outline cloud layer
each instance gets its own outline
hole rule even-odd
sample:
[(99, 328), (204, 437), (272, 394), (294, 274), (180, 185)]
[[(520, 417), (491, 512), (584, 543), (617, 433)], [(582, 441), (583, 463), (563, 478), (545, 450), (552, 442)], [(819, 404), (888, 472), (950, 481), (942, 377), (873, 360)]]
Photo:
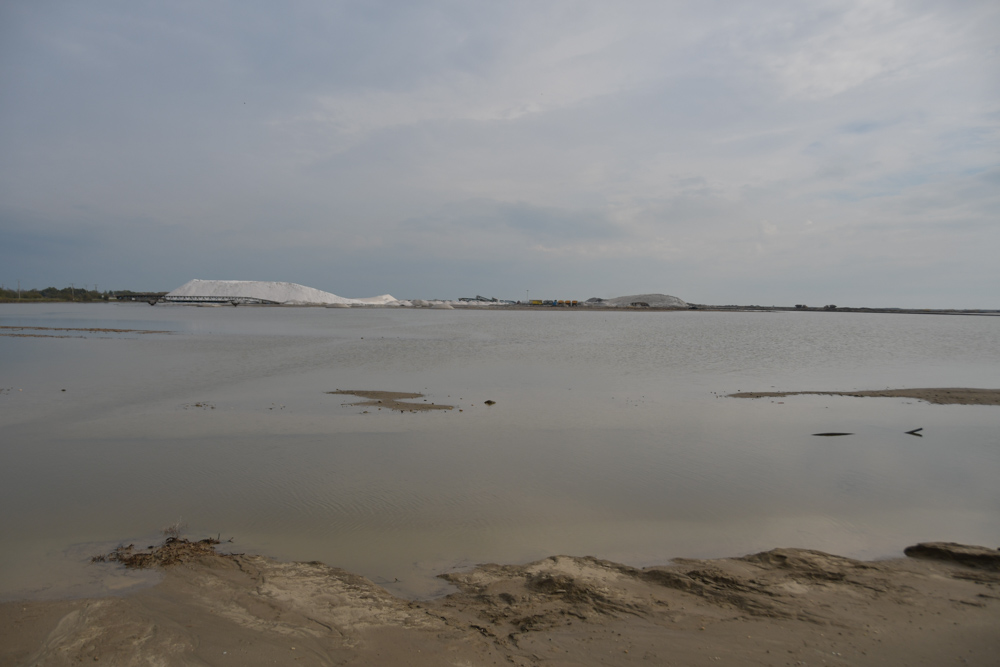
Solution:
[(347, 296), (390, 292), (402, 297), (456, 297), (472, 291), (516, 298), (524, 292), (574, 298), (660, 291), (701, 303), (807, 303), (996, 308), (1000, 238), (1000, 70), (995, 35), (1000, 33), (1000, 6), (986, 0), (950, 3), (830, 0), (817, 2), (603, 3), (304, 2), (280, 8), (270, 3), (6, 3), (0, 16), (0, 280), (38, 286), (87, 282), (136, 289), (170, 289), (196, 277), (299, 282)]

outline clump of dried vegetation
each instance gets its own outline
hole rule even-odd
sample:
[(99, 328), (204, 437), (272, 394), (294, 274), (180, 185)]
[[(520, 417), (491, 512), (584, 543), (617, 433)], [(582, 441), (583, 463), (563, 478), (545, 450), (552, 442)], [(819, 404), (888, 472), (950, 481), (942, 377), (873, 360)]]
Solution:
[(180, 519), (164, 527), (161, 532), (166, 538), (180, 538), (185, 530), (187, 529), (187, 524)]

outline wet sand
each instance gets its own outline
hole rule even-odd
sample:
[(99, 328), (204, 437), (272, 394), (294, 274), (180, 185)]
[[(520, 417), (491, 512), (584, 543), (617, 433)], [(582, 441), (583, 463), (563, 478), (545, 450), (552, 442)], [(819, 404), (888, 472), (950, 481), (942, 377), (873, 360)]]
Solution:
[(346, 405), (382, 408), (390, 410), (409, 411), (452, 410), (455, 406), (425, 402), (415, 403), (403, 399), (413, 399), (422, 398), (425, 394), (418, 393), (366, 390), (338, 390), (327, 392), (329, 394), (354, 396), (369, 400), (351, 403)]
[(755, 398), (784, 397), (798, 395), (830, 395), (856, 397), (878, 397), (911, 398), (935, 404), (990, 405), (1000, 405), (1000, 389), (964, 388), (914, 388), (856, 391), (808, 391), (786, 392), (744, 392), (731, 394), (727, 396), (738, 398)]
[(675, 561), (667, 566), (638, 569), (592, 558), (557, 556), (526, 565), (483, 565), (470, 572), (444, 575), (460, 592), (432, 601), (400, 600), (362, 577), (319, 563), (284, 563), (257, 556), (217, 554), (210, 542), (173, 541), (174, 551), (148, 562), (168, 563), (162, 583), (127, 597), (46, 602), (11, 602), (0, 605), (0, 665), (140, 664), (173, 665), (351, 664), (356, 665), (626, 665), (630, 664), (683, 665), (890, 665), (995, 664), (1000, 647), (1000, 551), (940, 543), (907, 549), (911, 557), (866, 563), (811, 550), (779, 549), (740, 558)]
[[(56, 338), (89, 338), (83, 333), (146, 334), (171, 334), (171, 331), (138, 329), (102, 328), (56, 327), (26, 326), (17, 326), (1, 325), (0, 330), (0, 336), (11, 337)], [(73, 334), (66, 333), (60, 334), (48, 332), (77, 332)], [(95, 337), (102, 338), (100, 335)]]

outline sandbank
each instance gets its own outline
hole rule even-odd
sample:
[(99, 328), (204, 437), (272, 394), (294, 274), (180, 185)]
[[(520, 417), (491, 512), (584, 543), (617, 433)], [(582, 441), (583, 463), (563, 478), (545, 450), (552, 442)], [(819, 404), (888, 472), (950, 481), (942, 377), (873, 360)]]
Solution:
[(912, 557), (865, 562), (811, 550), (777, 549), (740, 558), (675, 561), (669, 565), (639, 569), (589, 557), (556, 556), (525, 565), (482, 565), (473, 570), (442, 575), (460, 591), (433, 601), (413, 601), (396, 598), (369, 580), (318, 562), (289, 564), (259, 556), (218, 554), (211, 542), (173, 541), (163, 547), (175, 550), (151, 562), (170, 563), (160, 584), (125, 597), (44, 602), (11, 602), (0, 605), (0, 665), (139, 664), (176, 665), (350, 664), (355, 665), (721, 665), (895, 665), (994, 664), (1000, 648), (1000, 551), (936, 542), (906, 549)]
[[(2, 325), (0, 329), (0, 336), (11, 337), (66, 338), (85, 338), (84, 333), (145, 334), (169, 334), (174, 332), (161, 330), (106, 328), (56, 327), (28, 326), (20, 326)], [(71, 332), (69, 333), (50, 333), (52, 332)]]
[(355, 396), (369, 400), (347, 404), (354, 406), (369, 406), (394, 410), (407, 411), (452, 410), (455, 406), (424, 402), (416, 403), (404, 400), (422, 398), (424, 394), (418, 393), (366, 390), (337, 390), (326, 392), (330, 394)]
[(990, 405), (1000, 405), (1000, 389), (966, 388), (914, 388), (855, 391), (804, 391), (782, 392), (744, 392), (728, 394), (728, 397), (747, 398), (784, 397), (798, 395), (830, 395), (856, 397), (878, 397), (911, 398), (935, 404)]

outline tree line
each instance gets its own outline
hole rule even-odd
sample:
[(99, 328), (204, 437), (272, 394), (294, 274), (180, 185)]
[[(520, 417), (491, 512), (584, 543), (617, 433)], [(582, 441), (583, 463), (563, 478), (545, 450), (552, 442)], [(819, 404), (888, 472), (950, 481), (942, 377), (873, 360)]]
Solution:
[(91, 302), (108, 301), (114, 299), (118, 295), (127, 295), (136, 293), (129, 290), (104, 291), (90, 290), (84, 288), (68, 287), (61, 288), (49, 287), (42, 289), (12, 289), (5, 287), (0, 287), (0, 302), (33, 301), (62, 301)]

